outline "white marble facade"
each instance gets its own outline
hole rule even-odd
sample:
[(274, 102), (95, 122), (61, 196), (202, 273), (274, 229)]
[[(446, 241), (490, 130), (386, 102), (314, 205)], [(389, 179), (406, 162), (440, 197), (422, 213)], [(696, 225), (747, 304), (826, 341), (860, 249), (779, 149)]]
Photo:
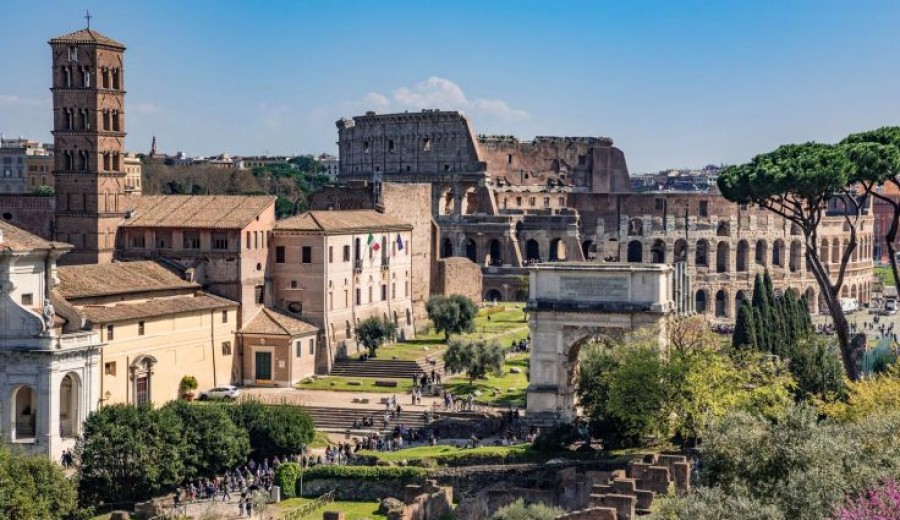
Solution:
[(73, 447), (85, 417), (99, 405), (100, 377), (100, 348), (97, 332), (62, 333), (50, 302), (52, 288), (55, 282), (56, 260), (70, 248), (63, 244), (44, 241), (4, 223), (0, 228), (0, 434), (4, 444), (29, 453), (42, 453), (58, 461), (64, 449)]

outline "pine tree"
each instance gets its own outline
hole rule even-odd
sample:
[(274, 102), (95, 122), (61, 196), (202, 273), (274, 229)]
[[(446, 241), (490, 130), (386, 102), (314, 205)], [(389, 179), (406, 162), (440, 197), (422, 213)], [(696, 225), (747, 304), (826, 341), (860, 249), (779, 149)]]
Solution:
[(733, 346), (736, 348), (752, 348), (757, 349), (759, 348), (757, 339), (755, 311), (745, 300), (741, 305), (738, 312), (735, 329), (733, 336)]

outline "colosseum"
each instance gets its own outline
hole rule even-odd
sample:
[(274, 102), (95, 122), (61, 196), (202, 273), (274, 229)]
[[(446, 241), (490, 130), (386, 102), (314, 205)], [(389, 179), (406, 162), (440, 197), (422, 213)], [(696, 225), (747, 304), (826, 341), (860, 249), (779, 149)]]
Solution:
[[(338, 121), (341, 182), (368, 181), (377, 193), (382, 182), (431, 184), (431, 209), (439, 236), (435, 238), (440, 257), (464, 256), (482, 267), (484, 300), (524, 299), (521, 282), (530, 263), (566, 261), (669, 263), (685, 265), (690, 294), (681, 296), (695, 312), (726, 320), (733, 319), (740, 302), (751, 295), (755, 273), (768, 268), (776, 288), (805, 292), (812, 312), (817, 312), (822, 305), (817, 284), (806, 266), (804, 240), (797, 226), (760, 207), (733, 204), (714, 192), (633, 192), (624, 154), (606, 137), (540, 137), (525, 142), (510, 136), (477, 136), (465, 114), (453, 111), (425, 110), (418, 113), (368, 114)], [(863, 212), (858, 246), (848, 267), (841, 295), (867, 303), (872, 295), (873, 216), (870, 208)], [(820, 224), (821, 255), (832, 271), (849, 239), (843, 215), (829, 211)]]

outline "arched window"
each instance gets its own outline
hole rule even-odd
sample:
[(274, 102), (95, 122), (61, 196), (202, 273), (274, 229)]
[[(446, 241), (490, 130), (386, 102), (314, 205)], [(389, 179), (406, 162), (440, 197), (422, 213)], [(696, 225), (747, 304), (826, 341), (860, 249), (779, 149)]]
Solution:
[(656, 239), (653, 243), (651, 249), (651, 262), (653, 263), (662, 264), (666, 262), (665, 256), (666, 250), (666, 246), (664, 241), (660, 239)]
[(701, 289), (696, 292), (695, 301), (695, 310), (697, 313), (704, 314), (707, 312), (707, 295), (705, 291)]
[(726, 302), (727, 304), (727, 296), (724, 290), (720, 290), (716, 293), (715, 306), (715, 317), (726, 317), (727, 315)]
[(697, 246), (695, 254), (695, 265), (700, 266), (708, 267), (708, 253), (709, 243), (704, 239), (702, 239), (697, 242)]
[(503, 264), (502, 251), (501, 242), (497, 239), (492, 239), (489, 243), (488, 251), (489, 251), (488, 255), (486, 259), (485, 264), (491, 266), (499, 266)]
[(783, 240), (779, 239), (774, 242), (773, 246), (772, 255), (772, 266), (784, 267), (784, 244)]
[(593, 259), (593, 253), (592, 248), (595, 243), (591, 240), (585, 240), (582, 244), (582, 250), (585, 260), (589, 260)]
[(550, 261), (566, 261), (566, 247), (565, 243), (562, 239), (558, 238), (554, 238), (550, 243)]
[(541, 258), (540, 253), (540, 249), (539, 245), (537, 241), (533, 239), (526, 240), (526, 261), (529, 263), (535, 263), (540, 262)]
[(38, 411), (37, 408), (37, 394), (31, 386), (27, 385), (21, 385), (13, 393), (12, 401), (14, 405), (14, 413), (12, 419), (12, 436), (13, 440), (32, 439), (36, 437), (36, 420)]
[(792, 240), (790, 248), (790, 254), (789, 267), (791, 272), (796, 272), (800, 270), (802, 253), (802, 246), (800, 240)]
[(748, 269), (749, 243), (745, 240), (740, 240), (737, 247), (736, 268), (737, 272), (746, 272)]
[(755, 248), (755, 264), (763, 266), (767, 265), (768, 250), (766, 240), (757, 240)]
[(729, 271), (730, 249), (728, 242), (724, 241), (720, 241), (717, 246), (716, 259), (716, 271), (720, 273), (727, 272)]
[(675, 241), (674, 248), (674, 262), (686, 262), (688, 253), (687, 242), (685, 239), (680, 239)]
[(129, 368), (132, 385), (132, 404), (138, 405), (151, 402), (152, 400), (152, 383), (153, 369), (157, 361), (153, 356), (145, 355), (139, 355)]
[(473, 239), (467, 239), (466, 244), (466, 257), (474, 263), (477, 263), (477, 245)]

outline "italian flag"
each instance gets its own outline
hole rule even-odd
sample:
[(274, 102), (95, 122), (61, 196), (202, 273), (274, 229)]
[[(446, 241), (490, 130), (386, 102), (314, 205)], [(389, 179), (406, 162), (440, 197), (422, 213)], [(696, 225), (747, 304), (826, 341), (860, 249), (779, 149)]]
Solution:
[(379, 250), (380, 246), (375, 240), (373, 234), (369, 233), (367, 241), (367, 245), (377, 252)]

